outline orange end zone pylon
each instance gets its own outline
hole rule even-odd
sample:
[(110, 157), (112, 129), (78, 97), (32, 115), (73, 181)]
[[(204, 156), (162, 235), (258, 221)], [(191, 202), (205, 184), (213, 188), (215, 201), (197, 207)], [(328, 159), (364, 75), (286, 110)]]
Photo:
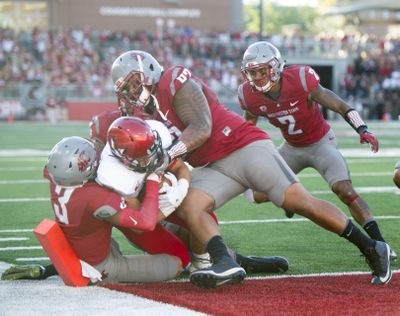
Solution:
[(82, 271), (81, 264), (79, 259), (70, 245), (60, 227), (54, 220), (45, 219), (34, 229), (34, 233), (37, 238), (61, 277), (65, 285), (79, 287), (87, 286), (90, 280), (89, 278), (82, 276)]

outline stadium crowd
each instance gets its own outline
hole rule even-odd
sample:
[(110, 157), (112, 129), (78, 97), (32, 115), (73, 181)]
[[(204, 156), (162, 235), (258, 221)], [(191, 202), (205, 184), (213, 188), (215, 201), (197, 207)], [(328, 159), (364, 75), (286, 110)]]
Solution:
[[(30, 31), (17, 32), (11, 29), (0, 28), (0, 94), (5, 97), (12, 97), (9, 87), (16, 87), (22, 82), (41, 82), (50, 87), (58, 99), (66, 97), (87, 97), (104, 98), (113, 96), (113, 87), (110, 75), (110, 66), (113, 60), (123, 52), (132, 49), (141, 49), (149, 52), (159, 60), (166, 68), (173, 64), (183, 64), (193, 70), (194, 74), (205, 80), (208, 85), (222, 96), (236, 98), (236, 90), (241, 81), (240, 64), (244, 51), (249, 44), (258, 40), (258, 35), (246, 32), (233, 34), (221, 33), (211, 33), (205, 34), (188, 28), (178, 29), (171, 33), (165, 33), (161, 38), (157, 33), (147, 32), (121, 32), (75, 29), (58, 31), (34, 29)], [(350, 62), (347, 73), (343, 75), (339, 84), (340, 89), (339, 94), (351, 103), (368, 119), (396, 119), (400, 112), (400, 39), (380, 38), (370, 35), (320, 36), (316, 35), (304, 36), (297, 35), (291, 36), (276, 35), (264, 38), (277, 46), (286, 58), (297, 56), (324, 56), (328, 58), (337, 58), (338, 54), (346, 56)]]

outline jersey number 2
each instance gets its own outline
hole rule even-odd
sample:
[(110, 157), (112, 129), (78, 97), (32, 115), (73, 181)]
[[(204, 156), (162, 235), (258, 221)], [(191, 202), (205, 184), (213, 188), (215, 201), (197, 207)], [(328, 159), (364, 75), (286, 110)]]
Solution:
[(296, 120), (295, 119), (292, 115), (285, 115), (287, 116), (278, 117), (279, 122), (283, 125), (288, 125), (288, 135), (296, 135), (301, 134), (303, 133), (302, 129), (295, 129)]

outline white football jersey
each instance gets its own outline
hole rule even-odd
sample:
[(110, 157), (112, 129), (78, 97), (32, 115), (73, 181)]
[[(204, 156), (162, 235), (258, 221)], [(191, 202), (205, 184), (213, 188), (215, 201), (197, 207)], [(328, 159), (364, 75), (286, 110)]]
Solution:
[[(146, 173), (140, 173), (130, 170), (119, 161), (112, 153), (109, 144), (107, 143), (102, 152), (99, 166), (97, 172), (96, 182), (113, 190), (126, 197), (137, 197), (143, 186)], [(161, 122), (153, 120), (146, 120), (153, 130), (156, 130), (159, 134), (161, 138), (163, 148), (168, 148), (172, 143), (172, 137), (167, 127)]]

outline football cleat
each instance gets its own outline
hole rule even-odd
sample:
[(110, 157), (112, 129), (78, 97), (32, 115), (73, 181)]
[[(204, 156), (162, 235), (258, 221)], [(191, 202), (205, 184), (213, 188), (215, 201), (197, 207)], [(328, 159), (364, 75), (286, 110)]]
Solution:
[(199, 287), (208, 289), (215, 288), (222, 285), (229, 284), (237, 284), (242, 282), (246, 275), (245, 270), (236, 263), (230, 256), (224, 256), (209, 267), (195, 271), (190, 274), (190, 282)]
[(44, 267), (37, 265), (38, 266), (30, 265), (25, 265), (21, 266), (13, 266), (6, 270), (4, 272), (1, 277), (2, 280), (10, 280), (31, 279), (38, 280), (42, 279), (42, 276), (44, 272)]
[(365, 259), (372, 271), (372, 275), (371, 284), (377, 285), (381, 285), (386, 284), (391, 280), (392, 272), (390, 266), (390, 249), (389, 245), (385, 243), (380, 241), (376, 241), (374, 248), (370, 248), (364, 253)]
[(286, 272), (289, 267), (289, 263), (287, 259), (279, 256), (266, 257), (244, 256), (239, 255), (241, 254), (236, 254), (236, 260), (239, 264), (239, 265), (245, 269), (246, 273), (279, 273)]
[(287, 210), (285, 210), (285, 216), (288, 218), (293, 218), (293, 217), (295, 213)]
[(390, 252), (390, 261), (394, 261), (397, 260), (397, 253), (391, 249)]

